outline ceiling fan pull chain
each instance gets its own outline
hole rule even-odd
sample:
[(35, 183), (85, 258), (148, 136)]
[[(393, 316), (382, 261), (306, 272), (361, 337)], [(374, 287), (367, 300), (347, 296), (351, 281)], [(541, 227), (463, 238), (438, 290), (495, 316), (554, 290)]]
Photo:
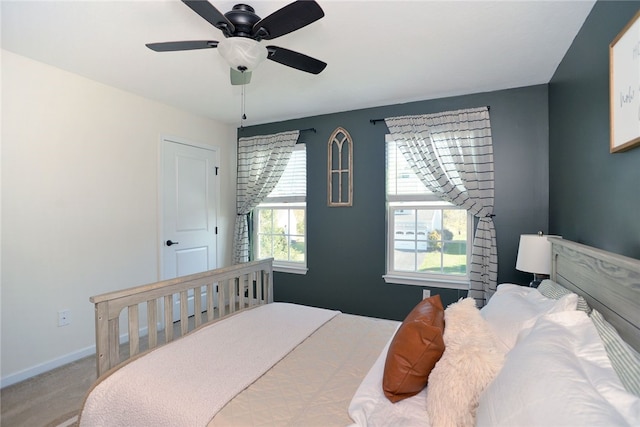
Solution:
[(242, 91), (241, 108), (242, 112), (241, 121), (241, 127), (243, 127), (244, 120), (246, 120), (245, 107), (246, 102), (245, 99), (245, 89), (246, 85), (242, 85)]

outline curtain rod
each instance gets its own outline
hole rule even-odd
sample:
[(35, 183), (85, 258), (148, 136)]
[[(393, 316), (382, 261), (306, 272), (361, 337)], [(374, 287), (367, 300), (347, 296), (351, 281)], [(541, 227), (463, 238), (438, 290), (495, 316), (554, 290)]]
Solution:
[[(382, 122), (386, 120), (384, 119), (370, 119), (369, 122), (374, 125), (379, 122)], [(490, 110), (490, 106), (487, 106), (487, 110), (491, 111)]]
[[(310, 131), (314, 133), (316, 133), (317, 132), (315, 128), (307, 128), (305, 129), (300, 129), (299, 131), (301, 132)], [(243, 127), (240, 127), (239, 130), (242, 131), (246, 128)]]

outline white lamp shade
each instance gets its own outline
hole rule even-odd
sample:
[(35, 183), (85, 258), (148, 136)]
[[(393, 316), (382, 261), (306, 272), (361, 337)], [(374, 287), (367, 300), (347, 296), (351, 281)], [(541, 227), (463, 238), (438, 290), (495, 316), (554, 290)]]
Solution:
[(252, 39), (244, 37), (229, 37), (221, 40), (218, 44), (217, 48), (220, 54), (228, 63), (232, 69), (243, 71), (252, 71), (263, 61), (267, 58), (268, 54), (267, 48), (258, 42)]
[(550, 237), (561, 237), (559, 236), (551, 236), (530, 234), (532, 235), (521, 235), (520, 238), (516, 265), (516, 269), (524, 272), (549, 275), (551, 272), (551, 244), (547, 238)]

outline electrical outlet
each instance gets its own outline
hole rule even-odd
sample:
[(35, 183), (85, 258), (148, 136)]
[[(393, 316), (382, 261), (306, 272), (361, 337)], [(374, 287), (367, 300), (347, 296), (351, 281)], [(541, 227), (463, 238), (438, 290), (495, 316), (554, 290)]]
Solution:
[(423, 289), (422, 299), (423, 297), (423, 299), (428, 298), (432, 295), (431, 294), (430, 290), (426, 289)]
[(58, 311), (58, 327), (66, 326), (70, 324), (71, 322), (71, 311), (67, 309), (62, 310)]

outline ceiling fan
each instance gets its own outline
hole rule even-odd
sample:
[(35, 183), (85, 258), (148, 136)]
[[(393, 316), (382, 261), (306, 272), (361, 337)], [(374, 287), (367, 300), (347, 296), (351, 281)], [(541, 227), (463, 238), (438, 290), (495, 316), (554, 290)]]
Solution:
[(318, 3), (312, 0), (298, 0), (283, 7), (264, 18), (260, 18), (255, 12), (254, 8), (246, 4), (237, 4), (228, 12), (224, 14), (206, 0), (182, 0), (186, 5), (212, 25), (222, 31), (225, 38), (221, 41), (209, 40), (179, 41), (145, 44), (149, 49), (160, 52), (216, 48), (230, 65), (231, 83), (235, 85), (241, 85), (249, 83), (252, 71), (266, 58), (276, 62), (308, 73), (317, 74), (323, 71), (327, 64), (304, 54), (273, 45), (265, 46), (259, 43), (263, 40), (271, 40), (297, 30), (314, 22), (323, 17), (324, 13)]

